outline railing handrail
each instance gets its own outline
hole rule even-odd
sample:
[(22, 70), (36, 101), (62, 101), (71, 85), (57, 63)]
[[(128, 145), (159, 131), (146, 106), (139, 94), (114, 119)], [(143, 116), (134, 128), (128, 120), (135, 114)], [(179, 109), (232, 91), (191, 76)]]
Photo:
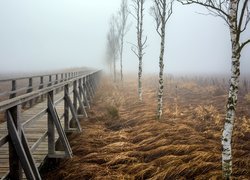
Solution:
[(3, 82), (15, 80), (27, 79), (32, 78), (44, 77), (48, 76), (52, 76), (56, 75), (70, 73), (81, 72), (85, 73), (84, 72), (92, 71), (87, 68), (84, 68), (84, 70), (80, 70), (80, 67), (78, 70), (78, 68), (75, 70), (68, 70), (56, 71), (53, 73), (34, 73), (34, 75), (26, 75), (22, 76), (18, 75), (18, 77), (9, 77), (1, 79), (0, 78), (0, 82)]
[(0, 102), (0, 112), (4, 111), (12, 107), (23, 103), (40, 96), (45, 94), (49, 92), (64, 86), (67, 84), (69, 84), (78, 79), (89, 76), (100, 71), (101, 70), (94, 70), (96, 71), (92, 71), (89, 73), (80, 75), (66, 81), (61, 82), (57, 84), (33, 91), (29, 93), (24, 94), (4, 101)]
[[(101, 74), (101, 70), (90, 70), (83, 73), (76, 73), (65, 79), (52, 84), (52, 76), (49, 77), (50, 84), (37, 89), (32, 89), (25, 94), (11, 97), (7, 100), (0, 102), (0, 111), (4, 111), (5, 115), (5, 121), (0, 125), (7, 130), (1, 132), (0, 143), (0, 147), (4, 146), (7, 142), (9, 147), (7, 151), (8, 158), (6, 158), (6, 162), (21, 162), (19, 163), (9, 163), (9, 171), (1, 178), (14, 179), (22, 179), (22, 173), (24, 172), (27, 179), (41, 179), (39, 168), (35, 159), (35, 153), (38, 147), (43, 143), (48, 144), (44, 147), (47, 147), (45, 153), (43, 149), (39, 154), (39, 160), (43, 160), (47, 158), (70, 158), (73, 154), (67, 135), (67, 133), (78, 132), (82, 132), (80, 121), (80, 117), (84, 117), (88, 118), (86, 108), (90, 108), (90, 105), (93, 100), (94, 96), (99, 80)], [(26, 107), (28, 100), (30, 108), (34, 107), (35, 108), (27, 111), (22, 111), (22, 107)], [(62, 148), (58, 149), (56, 145), (59, 140), (62, 144)], [(32, 133), (36, 133), (37, 127), (39, 127), (39, 133), (38, 131), (35, 138)], [(33, 87), (32, 78), (29, 82), (29, 87)], [(12, 87), (16, 88), (16, 83), (12, 83)], [(41, 103), (41, 105), (35, 106), (37, 103)], [(41, 77), (40, 83), (43, 82)], [(38, 126), (34, 124), (38, 122)], [(39, 166), (43, 165), (39, 162)]]

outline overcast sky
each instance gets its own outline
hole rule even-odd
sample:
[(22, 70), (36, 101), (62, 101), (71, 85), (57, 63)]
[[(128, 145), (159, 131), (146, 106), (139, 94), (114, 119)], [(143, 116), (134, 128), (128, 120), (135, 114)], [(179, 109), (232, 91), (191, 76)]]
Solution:
[[(120, 0), (30, 0), (1, 0), (0, 5), (0, 69), (1, 73), (22, 71), (39, 71), (84, 66), (99, 68), (104, 68), (106, 37), (110, 16), (117, 11), (120, 5)], [(203, 8), (195, 6), (183, 6), (176, 3), (174, 7), (174, 12), (167, 26), (165, 60), (165, 72), (172, 73), (221, 73), (230, 72), (230, 40), (228, 28), (221, 19), (209, 16), (200, 15), (197, 12), (207, 13)], [(148, 45), (144, 59), (144, 72), (158, 72), (159, 42), (159, 37), (155, 30), (155, 26), (153, 18), (149, 14), (149, 8), (151, 5), (151, 0), (147, 0), (145, 14), (145, 33), (148, 37)], [(125, 43), (124, 56), (124, 69), (127, 71), (136, 71), (138, 66), (138, 61), (136, 57), (130, 49), (129, 43)], [(241, 67), (243, 72), (248, 72), (250, 65), (250, 46), (247, 46), (243, 52), (241, 62)], [(134, 22), (125, 38), (126, 42), (136, 42), (135, 24)], [(250, 38), (250, 27), (243, 37)], [(132, 17), (128, 21), (133, 22)]]

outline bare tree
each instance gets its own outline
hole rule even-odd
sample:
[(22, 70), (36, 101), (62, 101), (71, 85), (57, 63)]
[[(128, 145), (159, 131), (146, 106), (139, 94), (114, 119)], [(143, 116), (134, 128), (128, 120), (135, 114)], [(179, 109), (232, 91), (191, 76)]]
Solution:
[(123, 52), (124, 42), (124, 38), (129, 29), (129, 26), (127, 26), (127, 21), (129, 14), (129, 12), (127, 0), (122, 0), (121, 3), (120, 8), (118, 12), (118, 16), (117, 27), (119, 35), (119, 40), (120, 46), (119, 50), (120, 62), (120, 76), (122, 82), (123, 80)]
[(113, 79), (115, 83), (116, 81), (116, 62), (118, 57), (119, 47), (119, 34), (117, 30), (117, 20), (115, 16), (113, 14), (110, 20), (109, 29), (107, 36), (107, 51), (106, 49), (107, 57), (107, 61), (110, 67), (111, 66), (113, 65)]
[(153, 0), (154, 4), (155, 5), (151, 7), (151, 14), (154, 18), (156, 23), (156, 30), (159, 35), (161, 39), (160, 47), (159, 66), (160, 70), (159, 71), (159, 79), (158, 94), (158, 98), (157, 115), (158, 119), (160, 119), (162, 115), (163, 110), (163, 97), (164, 81), (163, 77), (164, 69), (164, 62), (163, 62), (165, 46), (165, 31), (167, 22), (171, 16), (172, 14), (173, 0)]
[(144, 40), (143, 37), (143, 24), (144, 10), (144, 6), (145, 0), (132, 0), (132, 6), (134, 10), (134, 13), (131, 12), (132, 18), (133, 16), (136, 21), (137, 39), (137, 45), (133, 44), (131, 45), (133, 45), (131, 49), (138, 58), (139, 62), (138, 75), (138, 95), (141, 102), (142, 100), (142, 59), (144, 54), (146, 54), (142, 51), (146, 48), (147, 35)]
[(226, 109), (226, 117), (222, 137), (222, 166), (223, 174), (225, 179), (230, 179), (232, 171), (232, 151), (231, 142), (233, 130), (236, 108), (238, 92), (239, 81), (240, 73), (240, 61), (241, 53), (244, 47), (249, 43), (250, 43), (250, 39), (246, 40), (242, 40), (241, 35), (246, 31), (248, 24), (250, 20), (250, 0), (177, 0), (185, 5), (190, 4), (197, 4), (203, 6), (208, 9), (209, 13), (210, 14), (221, 18), (225, 21), (229, 28), (231, 40), (232, 48), (231, 61), (231, 72), (230, 85)]

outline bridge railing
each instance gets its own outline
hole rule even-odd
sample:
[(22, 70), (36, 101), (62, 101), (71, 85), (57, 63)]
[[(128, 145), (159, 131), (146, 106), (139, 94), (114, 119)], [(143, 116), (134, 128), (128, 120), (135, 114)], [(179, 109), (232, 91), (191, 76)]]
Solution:
[(16, 97), (18, 95), (29, 93), (35, 90), (40, 89), (57, 84), (61, 82), (66, 81), (73, 78), (87, 73), (91, 71), (86, 69), (81, 70), (77, 69), (78, 70), (70, 71), (58, 72), (47, 74), (49, 73), (43, 74), (38, 74), (34, 75), (26, 76), (19, 75), (18, 77), (9, 77), (1, 79), (0, 80), (0, 85), (2, 89), (0, 91), (0, 100), (4, 100)]
[[(19, 91), (16, 87), (15, 82), (20, 79), (17, 78), (12, 80), (12, 89), (9, 93), (11, 97), (10, 99), (0, 102), (0, 112), (5, 112), (6, 126), (6, 133), (0, 137), (0, 147), (4, 146), (7, 142), (8, 146), (9, 166), (9, 172), (6, 173), (5, 177), (12, 179), (22, 179), (22, 168), (27, 179), (41, 179), (38, 168), (35, 163), (34, 158), (32, 153), (47, 139), (48, 146), (47, 155), (48, 158), (55, 158), (72, 157), (72, 151), (65, 132), (82, 131), (79, 120), (79, 116), (83, 116), (88, 117), (86, 108), (90, 108), (90, 103), (92, 100), (99, 81), (101, 71), (84, 71), (80, 72), (62, 73), (60, 80), (58, 74), (38, 76), (41, 80), (39, 84), (39, 88), (35, 90), (32, 79), (37, 78), (37, 76), (27, 77), (23, 79), (29, 79), (29, 85), (26, 93), (16, 96), (16, 93)], [(23, 104), (41, 97), (46, 97), (47, 99), (46, 107), (33, 115), (28, 119), (22, 119), (22, 113), (21, 108)], [(41, 134), (37, 140), (32, 145), (27, 139), (27, 135), (24, 129), (37, 123), (38, 119), (45, 116), (46, 114), (46, 124), (47, 130)], [(56, 140), (57, 142), (56, 134), (58, 134), (58, 138), (62, 145), (63, 151), (56, 150)], [(61, 103), (63, 103), (63, 112), (59, 114), (56, 106)], [(49, 76), (49, 80), (46, 86), (42, 80), (45, 76)], [(56, 93), (61, 88), (64, 92), (59, 94), (59, 96), (55, 99)], [(55, 76), (55, 80), (52, 82), (52, 76)], [(29, 89), (33, 90), (28, 92)]]

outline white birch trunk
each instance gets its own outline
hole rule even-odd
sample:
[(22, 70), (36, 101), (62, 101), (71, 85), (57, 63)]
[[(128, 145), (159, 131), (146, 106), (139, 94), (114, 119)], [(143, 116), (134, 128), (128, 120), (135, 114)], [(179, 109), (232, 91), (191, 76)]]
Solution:
[(121, 40), (120, 55), (120, 76), (122, 82), (123, 80), (123, 50), (124, 38), (124, 34), (122, 31)]
[(113, 78), (114, 82), (116, 82), (116, 61), (114, 57), (113, 64), (113, 76), (114, 80)]
[(162, 17), (161, 30), (161, 47), (159, 61), (159, 69), (160, 67), (159, 74), (159, 78), (158, 95), (158, 100), (157, 115), (158, 119), (162, 119), (161, 118), (163, 111), (163, 97), (164, 81), (163, 77), (164, 71), (164, 64), (163, 60), (164, 54), (165, 36), (165, 29), (166, 21), (165, 23), (166, 13), (166, 2), (164, 1), (163, 9), (162, 14), (163, 12), (161, 19)]
[(230, 5), (229, 14), (231, 18), (229, 19), (230, 27), (230, 32), (232, 47), (232, 56), (231, 73), (230, 86), (227, 103), (227, 109), (225, 122), (222, 137), (222, 165), (223, 175), (225, 179), (229, 179), (231, 178), (232, 170), (232, 138), (234, 123), (236, 106), (237, 104), (238, 89), (240, 73), (240, 46), (239, 41), (237, 37), (237, 19), (236, 21), (237, 15), (237, 0), (231, 0)]
[(142, 70), (142, 61), (143, 53), (142, 55), (143, 46), (142, 42), (143, 20), (143, 1), (140, 1), (138, 6), (137, 23), (137, 29), (138, 45), (138, 57), (139, 61), (138, 78), (138, 92), (139, 100), (142, 101)]

